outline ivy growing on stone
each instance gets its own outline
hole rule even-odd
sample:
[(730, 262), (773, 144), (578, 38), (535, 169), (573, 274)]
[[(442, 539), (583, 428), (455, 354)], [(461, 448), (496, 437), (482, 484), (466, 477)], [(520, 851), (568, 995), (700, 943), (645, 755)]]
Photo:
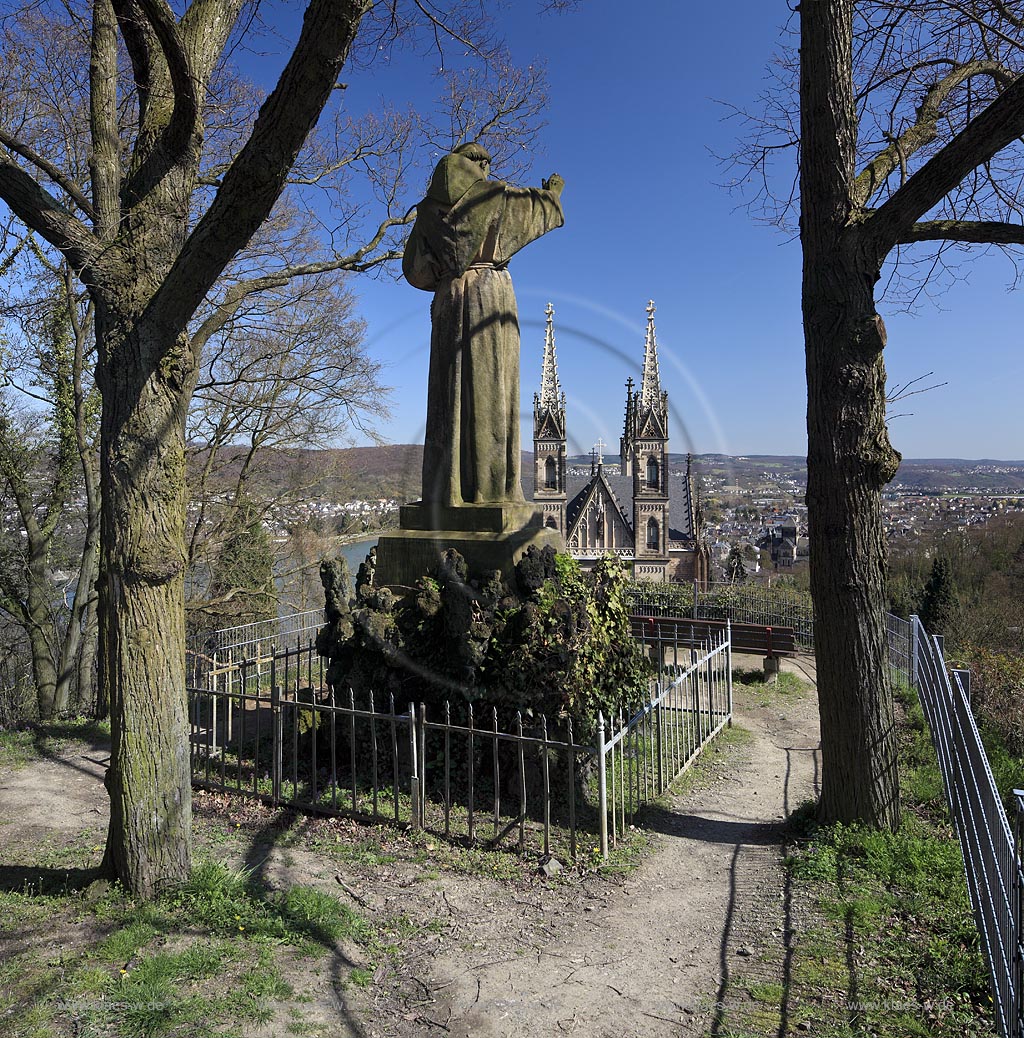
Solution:
[(579, 740), (593, 737), (599, 710), (606, 716), (629, 712), (643, 702), (652, 668), (630, 632), (625, 570), (612, 556), (598, 561), (592, 570), (584, 573), (572, 557), (533, 547), (516, 566), (513, 581), (503, 582), (498, 571), (473, 579), (460, 553), (449, 549), (431, 574), (424, 576), (410, 593), (400, 598), (372, 583), (372, 558), (361, 568), (358, 590), (353, 594), (344, 560), (326, 560), (320, 568), (327, 601), (327, 625), (318, 633), (317, 652), (331, 660), (326, 679), (336, 690), (352, 688), (358, 696), (395, 694), (396, 703), (423, 702), (433, 706), (449, 700), (454, 711), (463, 712), (465, 704), (497, 708), (501, 717), (520, 710), (527, 721), (543, 714), (553, 720), (571, 718)]

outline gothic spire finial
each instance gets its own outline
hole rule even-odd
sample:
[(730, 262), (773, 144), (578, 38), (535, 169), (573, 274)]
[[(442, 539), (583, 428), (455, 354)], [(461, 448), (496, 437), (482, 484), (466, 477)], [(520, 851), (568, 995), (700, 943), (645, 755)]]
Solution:
[(541, 387), (539, 398), (541, 406), (552, 409), (559, 408), (561, 401), (561, 390), (558, 376), (553, 325), (554, 308), (549, 301), (545, 310), (546, 316), (545, 342), (542, 368)]
[(642, 407), (658, 407), (661, 402), (661, 392), (658, 362), (656, 334), (654, 321), (655, 305), (652, 299), (647, 305), (647, 327), (645, 345), (645, 350), (640, 392), (641, 398), (640, 402)]

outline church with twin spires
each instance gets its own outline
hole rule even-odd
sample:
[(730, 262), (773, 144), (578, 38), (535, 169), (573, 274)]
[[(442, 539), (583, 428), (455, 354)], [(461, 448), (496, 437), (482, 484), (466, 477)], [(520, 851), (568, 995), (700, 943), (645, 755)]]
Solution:
[(567, 469), (565, 396), (560, 387), (556, 356), (552, 305), (548, 303), (540, 391), (534, 395), (534, 483), (532, 499), (543, 511), (545, 525), (562, 533), (568, 551), (586, 568), (603, 555), (614, 554), (632, 566), (634, 580), (647, 582), (708, 581), (711, 557), (702, 536), (699, 502), (695, 502), (691, 464), (688, 455), (685, 475), (670, 473), (668, 457), (669, 435), (668, 394), (660, 388), (653, 301), (647, 306), (647, 328), (639, 390), (627, 379), (624, 429), (621, 439), (618, 472), (605, 468), (600, 440), (592, 453), (589, 479), (585, 474), (575, 475)]

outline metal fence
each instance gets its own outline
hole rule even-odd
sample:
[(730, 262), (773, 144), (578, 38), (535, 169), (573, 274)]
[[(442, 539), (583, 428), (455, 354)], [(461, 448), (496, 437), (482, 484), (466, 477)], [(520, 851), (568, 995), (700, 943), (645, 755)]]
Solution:
[(938, 639), (929, 636), (917, 616), (911, 618), (917, 689), (936, 751), (951, 816), (963, 854), (968, 887), (983, 950), (989, 968), (995, 1019), (1001, 1038), (1022, 1038), (1022, 993), (1021, 958), (1022, 950), (1022, 877), (1020, 853), (1020, 805), (1018, 800), (1016, 841), (989, 766), (960, 672), (948, 673)]
[(192, 776), (196, 786), (256, 797), (272, 804), (412, 825), (473, 844), (495, 846), (512, 843), (521, 851), (578, 858), (582, 832), (593, 833), (605, 858), (644, 803), (659, 796), (731, 719), (730, 645), (727, 633), (702, 649), (671, 651), (662, 642), (650, 649), (658, 658), (660, 680), (653, 682), (649, 700), (630, 718), (598, 719), (586, 729), (593, 738), (578, 741), (570, 719), (552, 726), (546, 718), (517, 715), (503, 725), (495, 708), (479, 709), (470, 704), (410, 705), (399, 711), (393, 699), (336, 691), (325, 682), (324, 663), (311, 644), (273, 653), (267, 664), (237, 660), (231, 673), (189, 690)]
[(191, 684), (206, 686), (209, 672), (229, 672), (235, 668), (235, 661), (259, 660), (263, 666), (268, 663), (277, 646), (293, 642), (307, 641), (325, 622), (323, 608), (318, 608), (270, 619), (222, 629), (209, 633), (190, 637), (187, 642), (186, 654)]
[(658, 655), (660, 680), (655, 686), (651, 700), (627, 720), (621, 716), (607, 723), (599, 716), (597, 747), (601, 789), (607, 789), (606, 808), (600, 815), (601, 852), (607, 857), (609, 840), (613, 847), (641, 805), (660, 796), (677, 776), (690, 767), (710, 741), (732, 721), (731, 640), (726, 629), (700, 650), (681, 648), (659, 640), (650, 647)]
[(886, 615), (888, 659), (890, 677), (893, 682), (912, 687), (915, 683), (914, 625), (910, 622), (890, 613)]
[(1015, 844), (1018, 867), (1016, 874), (1016, 888), (1014, 896), (1016, 907), (1016, 944), (1014, 998), (1012, 1018), (1016, 1031), (1016, 1038), (1024, 1038), (1024, 873), (1020, 867), (1024, 860), (1024, 790), (1014, 790), (1015, 818)]
[(804, 650), (812, 650), (814, 626), (813, 611), (809, 593), (791, 588), (741, 582), (711, 582), (704, 584), (633, 584), (629, 590), (630, 611), (647, 616), (673, 616), (697, 619), (729, 619), (735, 622), (793, 628), (797, 645)]

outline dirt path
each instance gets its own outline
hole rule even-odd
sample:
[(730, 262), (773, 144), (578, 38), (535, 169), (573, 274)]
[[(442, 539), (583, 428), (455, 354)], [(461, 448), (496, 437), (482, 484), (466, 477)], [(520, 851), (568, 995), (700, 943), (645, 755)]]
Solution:
[(450, 1034), (459, 1038), (492, 1038), (569, 1034), (587, 1038), (659, 1038), (670, 1035), (715, 1033), (718, 1010), (737, 956), (744, 957), (744, 977), (756, 976), (758, 959), (779, 961), (786, 937), (781, 859), (781, 822), (790, 811), (817, 792), (818, 760), (817, 708), (814, 696), (776, 698), (763, 705), (741, 691), (737, 698), (737, 722), (751, 732), (751, 742), (708, 787), (675, 799), (653, 818), (659, 834), (657, 851), (625, 883), (580, 892), (561, 901), (541, 895), (510, 900), (495, 891), (492, 903), (481, 885), (445, 884), (444, 901), (453, 918), (461, 921), (452, 939), (424, 950), (420, 965), (425, 1012), (395, 1034)]
[[(358, 992), (346, 983), (341, 968), (301, 980), (321, 1035), (367, 1038), (408, 1038), (431, 1035), (479, 1038), (574, 1035), (580, 1038), (660, 1038), (664, 1036), (719, 1034), (720, 1002), (738, 995), (727, 986), (738, 970), (748, 985), (765, 962), (765, 979), (776, 979), (789, 931), (781, 858), (781, 823), (787, 814), (818, 791), (818, 726), (816, 696), (771, 696), (765, 701), (736, 685), (736, 720), (751, 736), (713, 767), (704, 786), (679, 796), (647, 819), (656, 832), (656, 851), (628, 877), (604, 876), (512, 884), (439, 870), (407, 860), (341, 868), (365, 911), (383, 921), (403, 915), (420, 929), (404, 942), (395, 973), (380, 969), (371, 988)], [(24, 867), (26, 878), (48, 863), (50, 849), (75, 847), (83, 864), (97, 857), (106, 823), (102, 748), (78, 748), (0, 775), (0, 840), (8, 879)], [(218, 857), (237, 857), (271, 887), (309, 882), (337, 894), (338, 862), (302, 845), (277, 846), (272, 829), (232, 827), (217, 848)]]

